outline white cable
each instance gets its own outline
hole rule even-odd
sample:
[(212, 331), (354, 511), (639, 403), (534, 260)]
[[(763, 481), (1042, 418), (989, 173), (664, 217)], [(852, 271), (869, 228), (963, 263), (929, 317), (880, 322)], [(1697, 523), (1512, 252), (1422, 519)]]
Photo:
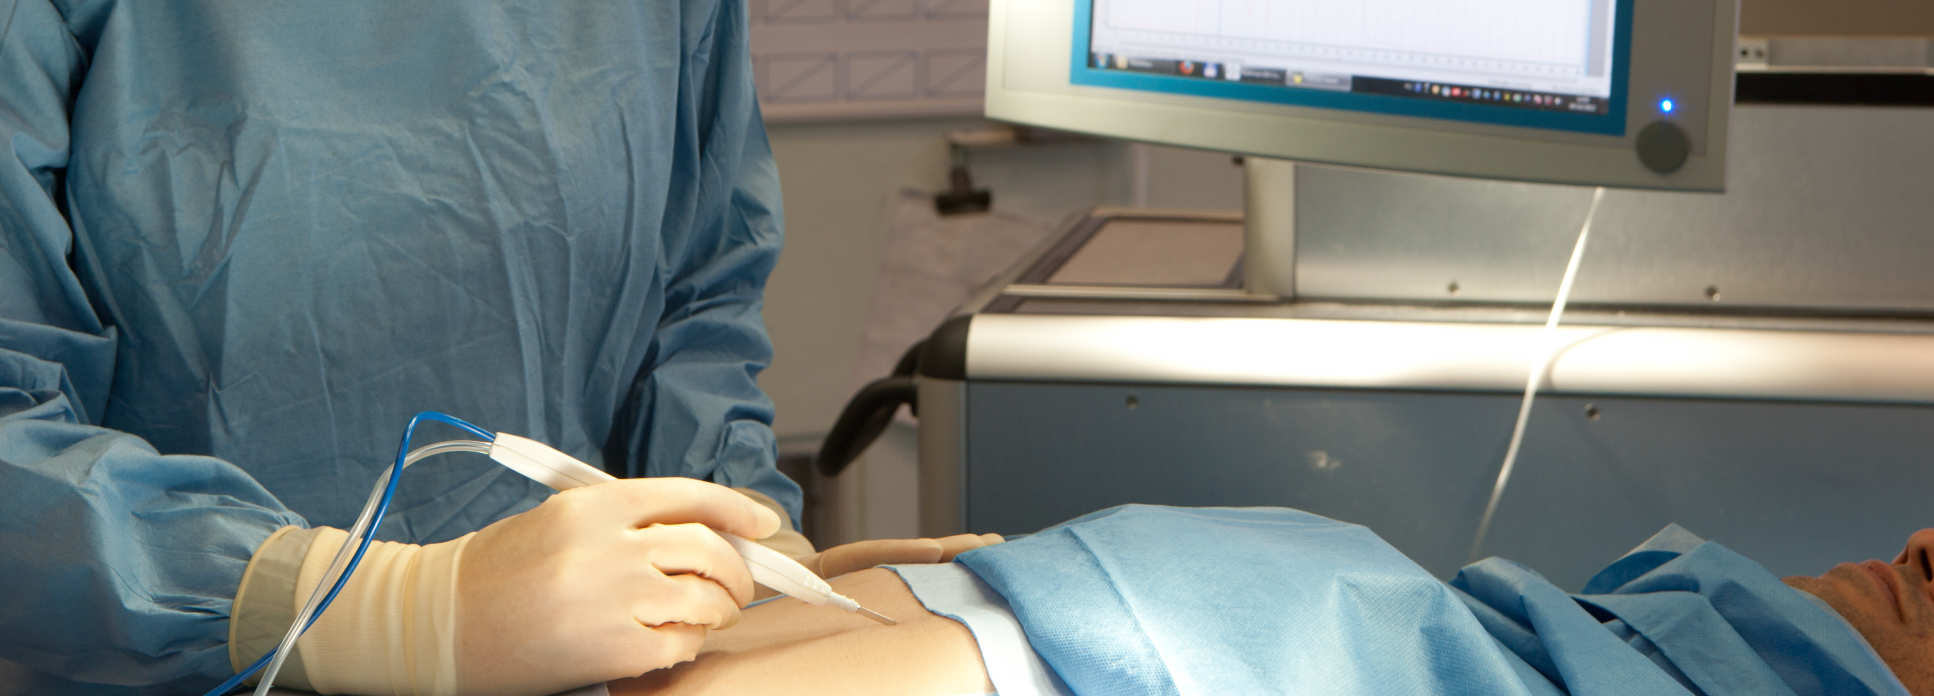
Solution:
[[(360, 538), (366, 532), (392, 474), (392, 467), (384, 467), (382, 475), (376, 483), (365, 505), (321, 580), (314, 589), (276, 649), (275, 657), (265, 669), (254, 692), (255, 696), (266, 696), (284, 662), (293, 651), (294, 644), (315, 612), (320, 602), (344, 571), (360, 542)], [(404, 469), (423, 459), (445, 453), (466, 452), (489, 454), (492, 443), (476, 440), (452, 440), (421, 447), (406, 454), (403, 464)]]
[(1469, 562), (1475, 562), (1489, 531), (1496, 511), (1513, 471), (1526, 429), (1537, 388), (1544, 379), (1557, 350), (1554, 339), (1558, 325), (1566, 306), (1587, 242), (1589, 233), (1605, 193), (1603, 186), (1594, 190), (1589, 208), (1564, 274), (1555, 300), (1540, 338), (1542, 344), (1527, 381), (1507, 451), (1492, 491), (1479, 523), (1468, 557)]

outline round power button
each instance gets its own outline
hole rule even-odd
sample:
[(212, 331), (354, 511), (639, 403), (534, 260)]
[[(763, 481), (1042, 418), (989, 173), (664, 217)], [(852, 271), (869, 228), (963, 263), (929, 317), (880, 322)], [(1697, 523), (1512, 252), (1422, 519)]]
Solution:
[(1669, 174), (1681, 168), (1689, 156), (1691, 147), (1690, 139), (1682, 127), (1671, 121), (1655, 121), (1642, 129), (1638, 135), (1636, 149), (1639, 159), (1650, 170), (1660, 174)]

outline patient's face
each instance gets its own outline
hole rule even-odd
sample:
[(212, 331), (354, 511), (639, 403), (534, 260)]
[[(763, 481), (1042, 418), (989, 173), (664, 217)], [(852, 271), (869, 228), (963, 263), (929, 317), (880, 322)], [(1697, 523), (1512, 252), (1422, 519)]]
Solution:
[(1838, 565), (1819, 577), (1786, 577), (1785, 583), (1824, 600), (1858, 630), (1913, 694), (1921, 695), (1934, 694), (1934, 529), (1924, 529), (1910, 536), (1904, 550), (1889, 564), (1876, 560)]

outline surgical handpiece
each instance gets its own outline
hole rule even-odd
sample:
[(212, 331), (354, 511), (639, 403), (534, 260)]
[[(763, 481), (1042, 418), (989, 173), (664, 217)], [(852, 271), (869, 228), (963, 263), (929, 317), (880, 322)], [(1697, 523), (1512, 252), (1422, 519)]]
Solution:
[[(718, 532), (744, 559), (755, 583), (815, 606), (829, 605), (859, 614), (883, 624), (894, 625), (896, 621), (862, 606), (854, 600), (835, 592), (827, 582), (790, 557), (734, 534)], [(557, 490), (562, 490), (616, 480), (613, 476), (535, 440), (505, 433), (497, 433), (489, 451), (490, 458), (531, 479)]]

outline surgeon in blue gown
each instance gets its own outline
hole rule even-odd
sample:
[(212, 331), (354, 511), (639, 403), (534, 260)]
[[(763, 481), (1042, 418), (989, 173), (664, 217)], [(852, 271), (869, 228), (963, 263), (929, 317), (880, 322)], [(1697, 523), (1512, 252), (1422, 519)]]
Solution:
[[(481, 578), (595, 577), (627, 556), (576, 548), (569, 524), (621, 524), (583, 511), (619, 510), (632, 536), (691, 522), (761, 536), (798, 519), (801, 490), (776, 470), (771, 406), (754, 381), (770, 356), (760, 299), (781, 240), (778, 179), (753, 93), (743, 2), (732, 0), (613, 2), (138, 2), (106, 0), (0, 0), (0, 593), (0, 684), (40, 693), (190, 692), (207, 688), (264, 652), (289, 619), (296, 584), (350, 524), (414, 412), (436, 409), (547, 443), (623, 477), (688, 477), (718, 483), (668, 488), (650, 479), (576, 497), (572, 515), (525, 515), (551, 492), (479, 457), (440, 457), (407, 472), (380, 535), (401, 578), (446, 571), (442, 587), (381, 587), (382, 573), (356, 574), (370, 605), (333, 607), (315, 629), (416, 602), (426, 624), (344, 627), (354, 646), (467, 625), (523, 626), (578, 611), (533, 589), (516, 617), (465, 598)], [(689, 535), (644, 544), (671, 600), (634, 618), (666, 629), (729, 623), (751, 585), (727, 547)], [(575, 683), (637, 673), (681, 659), (696, 639), (616, 657)], [(612, 639), (564, 630), (506, 637), (505, 655), (536, 646), (587, 656)], [(482, 664), (475, 631), (407, 655), (463, 672)], [(847, 563), (936, 560), (937, 542), (844, 554)], [(772, 543), (820, 560), (795, 532)], [(230, 644), (249, 615), (257, 617), (247, 646)], [(514, 539), (537, 539), (551, 556), (525, 554)]]

